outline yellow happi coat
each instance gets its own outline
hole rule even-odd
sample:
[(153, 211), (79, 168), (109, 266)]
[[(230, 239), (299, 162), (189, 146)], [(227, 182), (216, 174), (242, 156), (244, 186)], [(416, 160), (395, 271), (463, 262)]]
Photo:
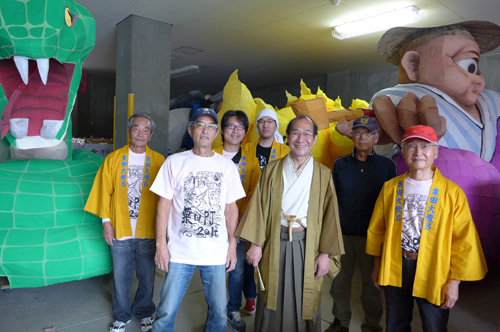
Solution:
[[(247, 196), (238, 201), (238, 206), (240, 213), (244, 213), (248, 206), (254, 190), (261, 175), (261, 171), (259, 163), (256, 157), (256, 154), (258, 141), (242, 145), (242, 156), (240, 168), (240, 175), (246, 195)], [(284, 157), (289, 153), (290, 149), (287, 145), (279, 143), (274, 140), (273, 142), (269, 159), (269, 163), (274, 160), (280, 159)]]
[[(240, 177), (246, 196), (241, 199), (237, 202), (239, 213), (244, 213), (248, 205), (254, 189), (261, 174), (260, 166), (256, 156), (256, 152), (258, 141), (241, 145), (242, 153), (240, 164)], [(290, 150), (288, 146), (274, 141), (271, 149), (271, 153), (269, 158), (269, 162), (274, 160), (283, 158), (288, 154)], [(222, 155), (223, 153), (223, 144), (213, 150)]]
[[(487, 271), (486, 264), (478, 235), (470, 211), (466, 196), (459, 186), (443, 176), (437, 168), (433, 165), (434, 175), (428, 199), (421, 235), (413, 292), (413, 296), (423, 298), (436, 305), (441, 305), (441, 292), (448, 279), (470, 281), (482, 279)], [(366, 253), (375, 256), (381, 256), (381, 263), (378, 283), (382, 286), (387, 285), (401, 287), (402, 283), (402, 216), (404, 184), (407, 173), (390, 180), (385, 183), (376, 202), (367, 234)]]
[[(95, 180), (84, 210), (103, 218), (109, 218), (117, 239), (128, 236), (133, 236), (132, 231), (129, 212), (127, 179), (129, 154), (129, 144), (113, 152), (107, 156), (96, 175)], [(149, 190), (159, 170), (165, 159), (162, 155), (146, 147), (146, 153), (139, 211), (135, 237), (140, 238), (156, 239), (156, 211), (158, 200), (158, 196)]]
[[(269, 164), (265, 167), (253, 193), (249, 206), (238, 227), (235, 234), (245, 240), (256, 244), (262, 247), (263, 253), (259, 266), (266, 291), (259, 290), (261, 296), (270, 310), (276, 310), (276, 306), (279, 280), (281, 216), (282, 199), (283, 195), (283, 167), (285, 163), (285, 157)], [(331, 259), (344, 253), (339, 220), (337, 199), (330, 170), (325, 166), (314, 161), (313, 168), (313, 175), (310, 193), (307, 219), (306, 248), (304, 268), (302, 319), (311, 319), (321, 304), (322, 277), (318, 280), (314, 280), (314, 261), (320, 252), (327, 253)]]

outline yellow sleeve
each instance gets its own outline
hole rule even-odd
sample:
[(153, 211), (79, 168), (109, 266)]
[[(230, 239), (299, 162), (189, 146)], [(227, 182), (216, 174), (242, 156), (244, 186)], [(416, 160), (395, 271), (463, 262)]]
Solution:
[(373, 256), (381, 256), (383, 247), (386, 229), (385, 223), (384, 206), (384, 198), (385, 184), (379, 195), (375, 204), (374, 208), (368, 229), (367, 234), (366, 249), (366, 253)]
[(479, 280), (483, 278), (487, 271), (486, 263), (478, 234), (472, 218), (467, 200), (464, 193), (459, 189), (455, 199), (456, 205), (454, 211), (454, 220), (451, 249), (450, 272), (450, 278), (457, 280)]
[(278, 157), (278, 159), (280, 159), (286, 156), (290, 151), (290, 149), (288, 145), (284, 144), (280, 144), (280, 153)]
[(251, 197), (247, 208), (236, 230), (235, 235), (245, 240), (263, 247), (266, 240), (266, 236), (267, 220), (268, 216), (265, 210), (264, 206), (268, 206), (270, 201), (263, 192), (265, 184), (263, 178), (266, 174), (265, 169), (263, 175), (259, 179)]
[(86, 211), (96, 215), (102, 218), (111, 218), (111, 210), (112, 198), (114, 191), (114, 173), (111, 165), (114, 154), (107, 157), (99, 169), (96, 175), (91, 191), (84, 209)]

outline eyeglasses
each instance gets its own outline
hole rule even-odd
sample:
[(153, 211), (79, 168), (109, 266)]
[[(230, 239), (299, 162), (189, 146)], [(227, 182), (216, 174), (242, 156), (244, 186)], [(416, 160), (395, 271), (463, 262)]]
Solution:
[(310, 138), (314, 136), (314, 134), (312, 132), (308, 131), (303, 131), (295, 130), (289, 133), (290, 138), (291, 137), (297, 138), (301, 135), (306, 138)]
[(245, 128), (246, 127), (242, 125), (228, 124), (227, 123), (226, 128), (230, 130), (234, 130), (235, 128), (239, 131), (243, 131)]
[(276, 122), (275, 121), (274, 119), (265, 120), (261, 119), (256, 122), (261, 125), (266, 124), (270, 125)]
[(436, 147), (438, 145), (434, 144), (409, 144), (407, 145), (403, 145), (403, 148), (411, 152), (413, 152), (417, 150), (418, 147), (421, 151), (428, 152), (432, 147)]
[(193, 125), (195, 128), (203, 130), (206, 128), (211, 131), (215, 131), (218, 129), (218, 125), (213, 123), (207, 123), (199, 122), (195, 122)]
[(378, 132), (374, 131), (376, 132), (367, 132), (357, 131), (353, 131), (352, 134), (352, 136), (357, 137), (362, 137), (360, 136), (364, 135), (369, 138), (376, 134)]

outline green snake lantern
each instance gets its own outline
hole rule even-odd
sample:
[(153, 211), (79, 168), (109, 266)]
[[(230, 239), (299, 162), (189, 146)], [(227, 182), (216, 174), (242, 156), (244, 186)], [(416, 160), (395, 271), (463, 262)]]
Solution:
[(3, 146), (8, 148), (10, 159), (0, 163), (0, 260), (0, 276), (7, 276), (11, 288), (44, 286), (56, 283), (87, 278), (111, 272), (111, 260), (108, 247), (102, 236), (102, 227), (100, 219), (83, 211), (94, 178), (103, 158), (88, 151), (71, 149), (71, 114), (82, 75), (82, 65), (95, 43), (95, 22), (88, 10), (73, 0), (1, 0), (0, 5), (0, 109), (1, 113), (0, 130)]
[(5, 0), (0, 3), (0, 107), (1, 111), (0, 134), (2, 138), (6, 137), (11, 147), (11, 154), (21, 153), (21, 159), (47, 158), (52, 159), (71, 159), (71, 137), (70, 124), (71, 114), (82, 74), (82, 65), (95, 43), (95, 22), (90, 13), (77, 2), (69, 0)]

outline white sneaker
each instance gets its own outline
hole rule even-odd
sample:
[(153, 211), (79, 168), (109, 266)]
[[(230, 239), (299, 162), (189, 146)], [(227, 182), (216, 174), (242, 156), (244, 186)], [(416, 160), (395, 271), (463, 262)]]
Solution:
[(239, 311), (236, 311), (232, 312), (228, 312), (227, 314), (227, 318), (229, 322), (233, 328), (235, 332), (246, 332), (246, 324), (244, 320), (242, 319)]
[(112, 325), (110, 326), (109, 331), (110, 332), (125, 332), (125, 329), (128, 322), (126, 323), (119, 321), (114, 321)]
[(141, 319), (140, 323), (141, 327), (141, 331), (144, 332), (149, 332), (153, 329), (152, 328), (154, 321), (153, 317), (147, 317), (142, 319)]

